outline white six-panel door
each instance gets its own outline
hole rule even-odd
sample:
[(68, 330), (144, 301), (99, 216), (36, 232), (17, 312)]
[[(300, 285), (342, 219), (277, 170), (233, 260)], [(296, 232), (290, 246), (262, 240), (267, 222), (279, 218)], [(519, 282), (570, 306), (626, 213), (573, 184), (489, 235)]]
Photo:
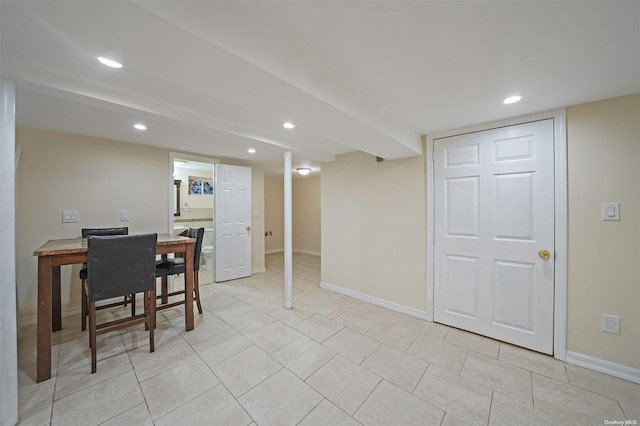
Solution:
[[(449, 325), (549, 354), (553, 351), (554, 286), (554, 138), (553, 119), (434, 140), (435, 230), (434, 253), (434, 320)], [(549, 252), (549, 258), (545, 259), (545, 250)]]
[(216, 164), (215, 193), (215, 281), (217, 282), (251, 276), (251, 168), (232, 165)]

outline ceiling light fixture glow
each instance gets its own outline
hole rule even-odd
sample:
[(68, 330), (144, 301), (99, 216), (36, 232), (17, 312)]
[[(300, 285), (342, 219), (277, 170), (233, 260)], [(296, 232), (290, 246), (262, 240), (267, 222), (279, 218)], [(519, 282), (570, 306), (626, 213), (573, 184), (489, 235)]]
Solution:
[(308, 175), (311, 171), (311, 169), (309, 168), (296, 168), (297, 172), (301, 175), (304, 176)]
[(284, 124), (283, 122), (283, 127), (287, 129), (291, 129), (295, 128), (295, 125), (293, 123), (289, 122), (285, 122)]
[(521, 100), (522, 100), (523, 96), (521, 95), (514, 95), (506, 98), (503, 101), (504, 104), (510, 104), (518, 102)]
[(250, 154), (256, 153), (256, 150), (252, 148), (250, 148), (249, 150), (248, 148), (248, 153), (252, 153)]
[(114, 60), (103, 57), (97, 57), (98, 61), (104, 65), (105, 65), (112, 68), (122, 68), (123, 66), (122, 64)]
[(134, 128), (138, 130), (147, 130), (147, 128), (144, 124), (138, 123), (134, 125)]

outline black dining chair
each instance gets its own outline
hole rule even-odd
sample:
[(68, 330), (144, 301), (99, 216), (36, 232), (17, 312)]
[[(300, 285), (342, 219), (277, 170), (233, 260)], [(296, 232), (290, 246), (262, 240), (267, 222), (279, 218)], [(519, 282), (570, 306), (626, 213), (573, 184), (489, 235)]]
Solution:
[[(89, 236), (100, 236), (123, 235), (128, 235), (128, 227), (112, 227), (108, 228), (82, 228), (81, 232), (82, 238), (86, 238)], [(81, 281), (81, 317), (81, 329), (86, 331), (86, 324), (88, 313), (88, 309), (86, 303), (85, 282), (87, 278), (87, 265), (85, 262), (81, 268), (79, 274)], [(128, 295), (123, 297), (123, 302), (111, 303), (97, 307), (97, 309), (103, 309), (121, 305), (125, 306), (129, 303), (131, 303), (131, 315), (135, 316), (135, 295)]]
[[(181, 294), (185, 294), (185, 298), (181, 301), (170, 303), (163, 303), (158, 309), (164, 309), (184, 304), (186, 300), (186, 294), (184, 290), (168, 293), (167, 276), (185, 273), (186, 269), (186, 263), (184, 257), (176, 257), (174, 258), (164, 259), (156, 261), (156, 277), (162, 277), (161, 295), (157, 298), (162, 298), (163, 302), (169, 297)], [(200, 258), (204, 233), (204, 228), (197, 228), (191, 227), (179, 235), (197, 239), (194, 249), (193, 272), (193, 276), (194, 298), (196, 302), (199, 314), (203, 313), (200, 300), (199, 285), (199, 276)]]
[[(89, 312), (89, 339), (91, 350), (91, 365), (92, 373), (96, 373), (97, 365), (97, 349), (96, 336), (144, 322), (145, 329), (149, 331), (150, 352), (154, 352), (154, 331), (156, 320), (156, 304), (155, 271), (157, 234), (153, 234), (106, 236), (91, 236), (87, 237), (88, 257), (87, 267), (88, 276), (85, 282), (87, 301)], [(144, 293), (144, 313), (97, 324), (96, 321), (96, 302), (103, 300), (138, 293)]]

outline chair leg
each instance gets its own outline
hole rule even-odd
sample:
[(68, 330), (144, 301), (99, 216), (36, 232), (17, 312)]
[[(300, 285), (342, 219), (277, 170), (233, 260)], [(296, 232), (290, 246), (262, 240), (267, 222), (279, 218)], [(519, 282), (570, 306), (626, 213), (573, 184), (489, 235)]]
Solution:
[(154, 288), (153, 290), (148, 293), (149, 309), (148, 308), (149, 318), (149, 328), (150, 352), (154, 353), (155, 349), (154, 336), (154, 332), (156, 325), (156, 292)]
[(81, 286), (82, 288), (81, 309), (81, 330), (84, 331), (86, 330), (86, 324), (88, 312), (87, 311), (87, 297), (85, 285), (85, 280), (82, 280)]
[(195, 270), (197, 271), (194, 271), (193, 282), (195, 297), (199, 314), (202, 314), (203, 312), (200, 299), (199, 286), (199, 271)]
[[(143, 309), (145, 317), (147, 316), (150, 311), (150, 305), (149, 292), (144, 292), (143, 295)], [(150, 322), (147, 317), (147, 319), (145, 322), (145, 331), (148, 331), (150, 326)]]
[(135, 307), (136, 303), (135, 298), (135, 294), (131, 294), (130, 296), (131, 306), (131, 316), (134, 317), (135, 315)]
[(161, 277), (161, 297), (162, 295), (161, 302), (163, 304), (167, 304), (168, 302), (168, 279), (167, 275), (165, 275)]
[(89, 328), (90, 326), (89, 334), (91, 353), (91, 372), (92, 374), (96, 372), (97, 368), (96, 332), (96, 315), (95, 302), (91, 302), (89, 308)]

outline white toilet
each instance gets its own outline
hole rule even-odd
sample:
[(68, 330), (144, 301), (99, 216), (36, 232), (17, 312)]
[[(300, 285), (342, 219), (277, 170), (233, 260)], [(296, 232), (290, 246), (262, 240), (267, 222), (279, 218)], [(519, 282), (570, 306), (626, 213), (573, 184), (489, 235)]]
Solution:
[(214, 235), (213, 228), (205, 228), (205, 230), (203, 238), (203, 242), (201, 250), (201, 254), (205, 262), (202, 268), (206, 270), (214, 270), (214, 254), (213, 243)]

